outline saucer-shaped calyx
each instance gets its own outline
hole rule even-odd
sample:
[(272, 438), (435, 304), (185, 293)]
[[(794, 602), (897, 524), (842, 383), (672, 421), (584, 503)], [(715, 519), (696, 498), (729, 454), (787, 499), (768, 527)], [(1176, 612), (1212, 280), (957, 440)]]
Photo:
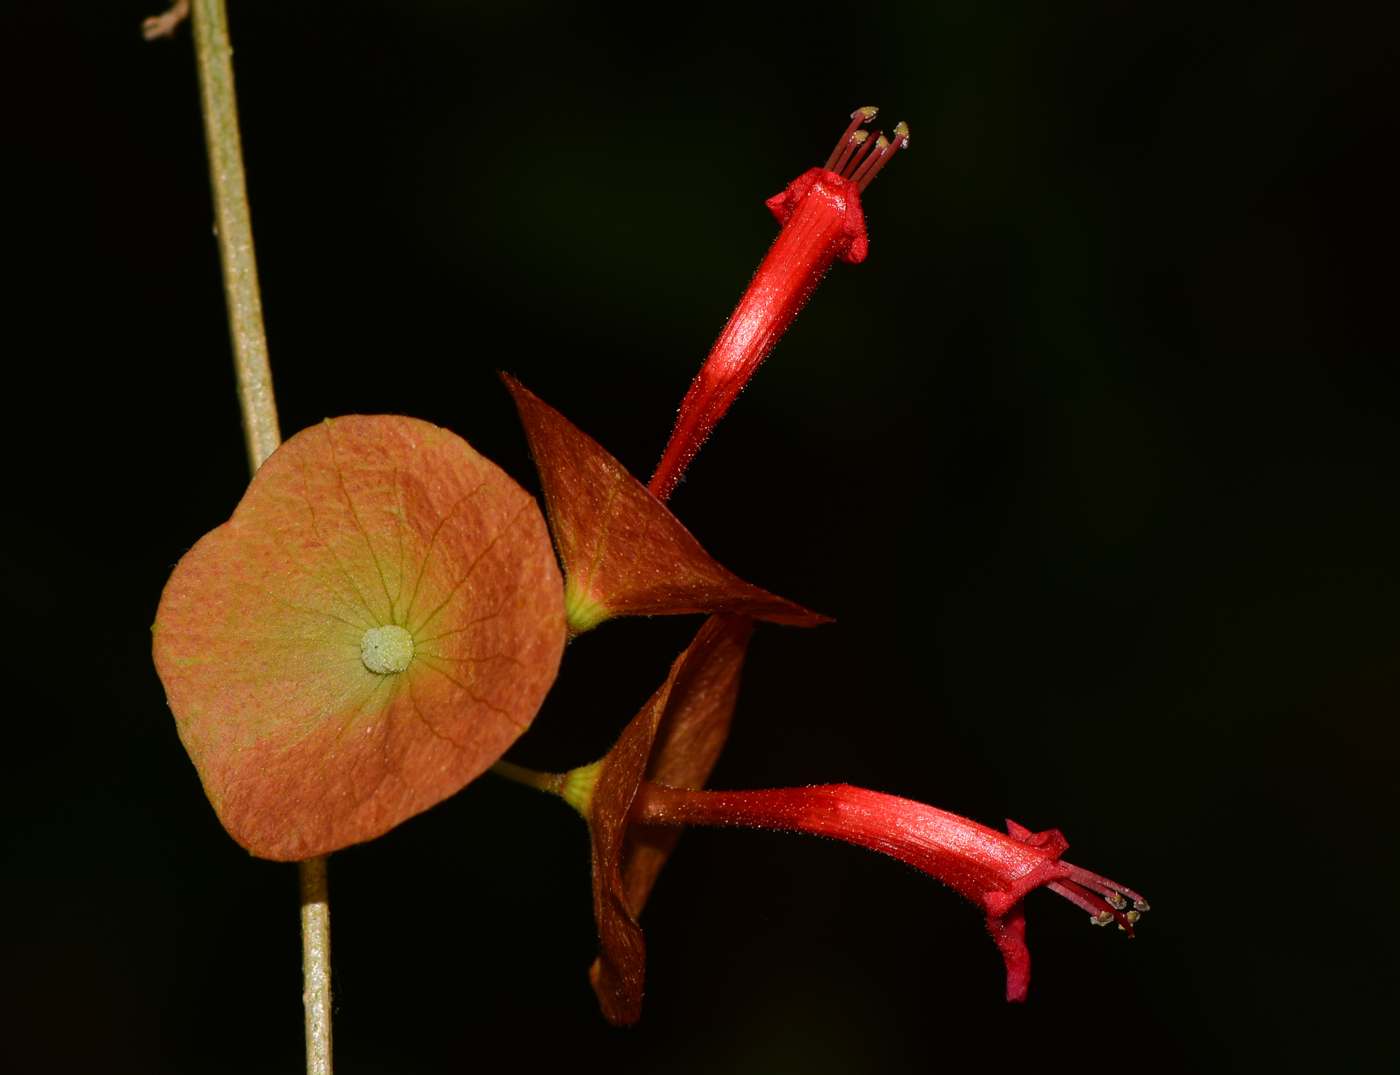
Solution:
[(728, 612), (740, 612), (758, 619), (796, 626), (815, 626), (831, 619), (743, 581), (717, 562), (666, 507), (597, 442), (507, 374), (501, 376), (514, 397), (539, 472), (554, 539), (564, 567), (569, 630), (576, 635), (614, 616)]
[(493, 763), (530, 723), (556, 674), (566, 635), (562, 582), (535, 499), (458, 436), (423, 421), (397, 416), (351, 416), (327, 421), (292, 438), (262, 465), (231, 520), (204, 537), (180, 562), (164, 590), (154, 627), (154, 658), (181, 736), (221, 822), (237, 842), (259, 857), (298, 861), (375, 837), (457, 791)]

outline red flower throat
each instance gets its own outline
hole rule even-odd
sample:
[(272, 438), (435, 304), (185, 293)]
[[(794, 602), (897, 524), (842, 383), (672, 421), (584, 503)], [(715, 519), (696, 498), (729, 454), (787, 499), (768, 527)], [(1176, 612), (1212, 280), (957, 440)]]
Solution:
[(501, 760), (494, 769), (507, 777), (562, 796), (588, 819), (593, 847), (593, 888), (601, 951), (589, 974), (606, 1018), (622, 1026), (640, 1017), (645, 980), (646, 943), (638, 918), (683, 826), (692, 824), (772, 829), (825, 836), (889, 855), (947, 884), (980, 908), (1007, 965), (1006, 999), (1024, 1001), (1030, 978), (1023, 897), (1045, 886), (1088, 912), (1095, 925), (1117, 924), (1130, 935), (1148, 904), (1137, 892), (1062, 860), (1069, 843), (1057, 829), (1034, 833), (1008, 819), (1007, 833), (908, 799), (841, 784), (758, 791), (703, 791), (727, 737), (753, 618), (808, 627), (826, 618), (738, 579), (713, 560), (664, 505), (691, 459), (838, 257), (853, 263), (864, 260), (868, 246), (859, 194), (908, 140), (908, 127), (900, 123), (892, 141), (862, 130), (876, 109), (860, 108), (824, 167), (811, 169), (766, 203), (783, 227), (686, 395), (660, 465), (647, 488), (573, 424), (508, 377), (541, 475), (553, 535), (566, 575), (566, 609), (571, 634), (579, 634), (616, 615), (713, 613), (605, 758), (567, 773), (540, 774)]

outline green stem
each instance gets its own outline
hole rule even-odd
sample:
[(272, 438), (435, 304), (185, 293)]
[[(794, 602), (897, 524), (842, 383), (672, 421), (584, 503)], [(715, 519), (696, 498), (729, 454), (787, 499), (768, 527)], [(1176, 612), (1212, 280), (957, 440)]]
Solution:
[(492, 772), (518, 783), (556, 795), (560, 794), (566, 778), (566, 774), (557, 774), (545, 773), (523, 767), (504, 760), (499, 760), (490, 767)]
[(281, 442), (270, 370), (246, 188), (227, 22), (224, 0), (193, 0), (192, 27), (196, 50), (218, 239), (236, 373), (250, 468), (254, 472)]
[(601, 761), (560, 774), (543, 773), (500, 760), (491, 767), (491, 771), (510, 780), (559, 796), (576, 809), (586, 820), (590, 818), (591, 806), (595, 786), (603, 765)]

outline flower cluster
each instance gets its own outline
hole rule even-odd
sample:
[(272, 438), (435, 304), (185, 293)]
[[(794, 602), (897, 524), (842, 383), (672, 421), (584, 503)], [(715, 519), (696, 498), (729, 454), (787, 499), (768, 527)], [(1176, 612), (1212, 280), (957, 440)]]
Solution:
[[(243, 847), (267, 859), (306, 859), (375, 837), (453, 793), (487, 769), (563, 796), (589, 821), (600, 954), (589, 974), (606, 1018), (622, 1026), (641, 1016), (646, 945), (638, 917), (683, 825), (745, 826), (828, 836), (898, 858), (952, 888), (981, 908), (1007, 966), (1007, 999), (1024, 1000), (1029, 981), (1023, 897), (1046, 887), (1088, 912), (1093, 922), (1132, 931), (1148, 904), (1138, 893), (1063, 860), (1068, 844), (1058, 830), (1033, 833), (1008, 819), (1005, 833), (921, 803), (843, 784), (740, 792), (703, 790), (728, 735), (748, 640), (756, 620), (812, 628), (830, 619), (739, 578), (710, 556), (664, 504), (696, 452), (837, 258), (858, 264), (869, 251), (860, 194), (910, 138), (902, 122), (890, 138), (865, 130), (877, 110), (861, 108), (823, 167), (809, 170), (766, 203), (782, 229), (688, 391), (657, 471), (645, 486), (584, 432), (507, 375), (541, 478), (549, 527), (531, 496), (454, 434), (409, 417), (352, 415), (299, 433), (265, 462), (230, 521), (204, 537), (181, 561), (164, 590), (154, 629), (154, 656), (181, 736), (222, 824)], [(532, 720), (554, 680), (567, 640), (618, 615), (707, 614), (705, 622), (660, 687), (601, 760), (563, 774), (535, 773), (499, 759)]]
[(1058, 829), (1034, 833), (1008, 819), (1005, 833), (922, 803), (845, 784), (725, 793), (703, 789), (729, 733), (746, 646), (755, 618), (810, 627), (827, 619), (741, 581), (712, 560), (664, 505), (690, 460), (837, 258), (857, 264), (869, 250), (859, 194), (909, 137), (907, 125), (898, 124), (893, 141), (862, 130), (877, 110), (860, 108), (824, 168), (811, 169), (766, 203), (783, 228), (687, 393), (660, 465), (646, 489), (596, 443), (509, 377), (540, 473), (550, 522), (564, 570), (570, 632), (577, 634), (615, 615), (709, 612), (709, 617), (662, 684), (602, 760), (563, 774), (541, 774), (501, 761), (496, 772), (564, 797), (589, 823), (593, 850), (593, 893), (601, 950), (589, 973), (605, 1017), (616, 1025), (630, 1025), (641, 1016), (646, 945), (638, 917), (683, 825), (750, 827), (822, 835), (887, 854), (943, 882), (981, 908), (1007, 968), (1006, 999), (1024, 1001), (1031, 977), (1022, 898), (1036, 888), (1047, 887), (1089, 913), (1091, 922), (1132, 931), (1149, 904), (1131, 889), (1062, 860), (1069, 845)]
[(1062, 860), (1069, 843), (1057, 829), (1035, 833), (1007, 819), (1007, 834), (922, 803), (845, 784), (729, 792), (701, 790), (727, 737), (751, 623), (748, 617), (722, 612), (711, 617), (673, 666), (667, 680), (629, 724), (609, 754), (596, 763), (559, 775), (536, 774), (499, 762), (497, 771), (564, 797), (588, 820), (593, 844), (594, 904), (602, 952), (589, 973), (605, 1016), (616, 1025), (630, 1025), (641, 1015), (646, 949), (638, 917), (683, 825), (761, 828), (823, 836), (887, 854), (948, 885), (981, 908), (1007, 968), (1006, 1000), (1024, 1001), (1030, 982), (1030, 957), (1025, 941), (1024, 896), (1039, 887), (1049, 888), (1089, 912), (1092, 924), (1117, 925), (1130, 934), (1149, 904), (1138, 892)]

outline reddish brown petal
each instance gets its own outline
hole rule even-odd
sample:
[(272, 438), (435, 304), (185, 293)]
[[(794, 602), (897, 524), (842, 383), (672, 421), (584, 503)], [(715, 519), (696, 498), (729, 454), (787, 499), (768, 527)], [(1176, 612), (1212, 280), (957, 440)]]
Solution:
[(1005, 995), (1008, 1002), (1022, 1002), (1026, 999), (1030, 977), (1030, 955), (1025, 940), (1026, 927), (1023, 902), (1018, 900), (1001, 916), (989, 915), (987, 920), (989, 932), (1003, 955), (1007, 974)]
[(594, 904), (600, 939), (600, 955), (589, 971), (605, 1017), (616, 1026), (636, 1023), (641, 1011), (645, 966), (645, 941), (636, 917), (680, 832), (679, 828), (628, 824), (628, 815), (642, 779), (677, 781), (679, 786), (700, 787), (710, 773), (727, 736), (751, 625), (747, 616), (723, 614), (710, 616), (688, 648), (675, 660), (668, 678), (626, 728), (600, 768), (590, 810), (593, 857)]
[[(566, 635), (560, 576), (534, 499), (458, 436), (424, 422), (397, 416), (354, 416), (327, 421), (292, 438), (262, 466), (229, 522), (209, 533), (182, 559), (164, 590), (154, 629), (154, 658), (181, 736), (220, 819), (235, 840), (258, 857), (299, 860), (376, 837), (455, 792), (493, 763), (530, 723), (556, 673)], [(361, 657), (366, 631), (393, 625), (412, 637), (412, 657), (402, 672), (375, 673)]]
[(576, 634), (614, 616), (698, 613), (730, 611), (781, 624), (811, 626), (831, 620), (743, 581), (715, 561), (672, 513), (599, 444), (508, 375), (501, 375), (516, 401), (540, 475), (555, 544), (565, 567), (567, 605), (571, 629)]

